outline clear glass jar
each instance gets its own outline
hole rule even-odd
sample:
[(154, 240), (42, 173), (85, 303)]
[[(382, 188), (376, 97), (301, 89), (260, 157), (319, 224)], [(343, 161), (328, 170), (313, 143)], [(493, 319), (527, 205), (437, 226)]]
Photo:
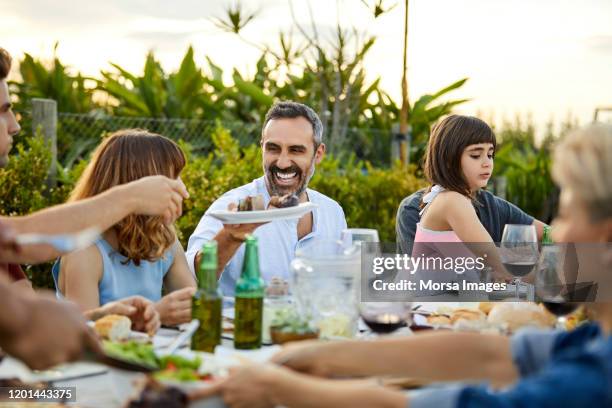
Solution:
[(266, 288), (266, 292), (264, 300), (264, 306), (262, 328), (262, 341), (265, 343), (271, 343), (270, 328), (279, 311), (292, 307), (291, 300), (289, 294), (289, 287), (288, 282), (278, 277), (273, 277), (270, 281)]
[(296, 257), (291, 264), (291, 292), (294, 297), (298, 311), (302, 317), (311, 320), (314, 326), (318, 328), (320, 337), (325, 338), (333, 338), (340, 337), (349, 338), (354, 337), (357, 331), (360, 276), (360, 252), (351, 248), (347, 249), (340, 241), (324, 240), (319, 240), (308, 246), (297, 251)]

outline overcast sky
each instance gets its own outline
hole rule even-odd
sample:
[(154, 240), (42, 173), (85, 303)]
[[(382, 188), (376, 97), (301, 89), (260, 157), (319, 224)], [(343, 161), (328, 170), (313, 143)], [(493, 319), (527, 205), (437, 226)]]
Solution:
[[(471, 102), (460, 108), (461, 113), (479, 113), (496, 120), (531, 113), (539, 126), (551, 118), (558, 123), (570, 112), (582, 123), (590, 122), (595, 106), (612, 106), (612, 0), (410, 0), (409, 73), (410, 95), (413, 100), (424, 93), (432, 92), (462, 77), (471, 78), (465, 86), (451, 95), (457, 98), (472, 98)], [(58, 55), (63, 62), (88, 75), (97, 75), (101, 69), (110, 69), (109, 60), (132, 71), (141, 72), (147, 50), (153, 49), (165, 68), (171, 71), (177, 67), (189, 44), (194, 46), (199, 64), (204, 65), (206, 55), (229, 72), (233, 66), (246, 73), (251, 72), (260, 52), (231, 34), (223, 32), (211, 23), (211, 17), (222, 17), (224, 8), (235, 0), (109, 0), (103, 1), (61, 0), (0, 0), (0, 45), (20, 59), (23, 51), (50, 59), (54, 42), (59, 41)], [(397, 100), (400, 95), (403, 8), (401, 4), (379, 19), (373, 21), (361, 0), (340, 0), (337, 8), (333, 0), (311, 0), (314, 16), (320, 31), (324, 33), (339, 19), (342, 24), (376, 35), (378, 39), (366, 62), (366, 69), (371, 80), (380, 76), (383, 88)], [(251, 41), (276, 44), (279, 31), (293, 27), (287, 0), (242, 0), (247, 10), (259, 10), (258, 18), (243, 32)], [(308, 24), (308, 10), (305, 0), (293, 0), (298, 20)], [(385, 4), (391, 5), (399, 0), (386, 0)]]

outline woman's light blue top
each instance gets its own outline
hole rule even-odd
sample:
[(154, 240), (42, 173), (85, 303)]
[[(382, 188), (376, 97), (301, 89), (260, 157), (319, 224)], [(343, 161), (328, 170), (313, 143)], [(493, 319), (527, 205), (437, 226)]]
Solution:
[[(103, 264), (102, 278), (99, 283), (99, 301), (101, 305), (130, 296), (139, 295), (157, 303), (161, 298), (163, 281), (173, 262), (174, 258), (173, 246), (166, 252), (163, 257), (153, 262), (142, 260), (138, 266), (117, 251), (104, 239), (98, 239), (95, 244), (101, 255)], [(52, 273), (56, 288), (57, 297), (64, 297), (59, 288), (59, 278), (61, 257), (53, 264)]]

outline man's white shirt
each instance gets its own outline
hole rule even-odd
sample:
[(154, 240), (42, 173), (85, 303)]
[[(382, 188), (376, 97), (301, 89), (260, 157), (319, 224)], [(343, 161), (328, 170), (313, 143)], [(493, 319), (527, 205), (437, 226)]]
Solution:
[[(322, 194), (310, 189), (306, 189), (308, 200), (318, 206), (313, 209), (313, 221), (312, 232), (298, 240), (297, 229), (298, 219), (273, 221), (257, 228), (253, 234), (258, 238), (260, 267), (262, 278), (268, 283), (274, 276), (289, 280), (290, 276), (290, 263), (294, 259), (296, 250), (308, 245), (315, 240), (340, 240), (342, 230), (347, 227), (343, 210), (337, 202)], [(186, 255), (189, 267), (194, 273), (194, 260), (195, 256), (205, 242), (212, 240), (223, 227), (223, 223), (208, 214), (212, 211), (226, 210), (230, 202), (236, 203), (247, 196), (261, 194), (264, 198), (264, 203), (267, 208), (270, 198), (266, 187), (264, 178), (260, 177), (247, 184), (227, 192), (213, 203), (206, 212), (189, 240)], [(245, 245), (242, 244), (224, 268), (219, 281), (220, 287), (224, 295), (233, 297), (235, 284), (240, 275), (244, 256)]]

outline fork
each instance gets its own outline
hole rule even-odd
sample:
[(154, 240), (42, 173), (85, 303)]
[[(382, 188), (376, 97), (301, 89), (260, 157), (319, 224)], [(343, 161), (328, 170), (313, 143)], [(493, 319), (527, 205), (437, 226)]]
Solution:
[(165, 353), (169, 355), (173, 354), (194, 335), (195, 332), (198, 328), (200, 324), (200, 321), (194, 318), (187, 326), (186, 330), (179, 335), (168, 347)]
[(70, 234), (58, 234), (54, 235), (50, 234), (28, 233), (15, 236), (15, 243), (18, 245), (45, 244), (51, 245), (58, 251), (64, 253), (75, 251), (85, 248), (92, 244), (100, 235), (100, 230), (96, 227), (92, 227), (76, 233)]

